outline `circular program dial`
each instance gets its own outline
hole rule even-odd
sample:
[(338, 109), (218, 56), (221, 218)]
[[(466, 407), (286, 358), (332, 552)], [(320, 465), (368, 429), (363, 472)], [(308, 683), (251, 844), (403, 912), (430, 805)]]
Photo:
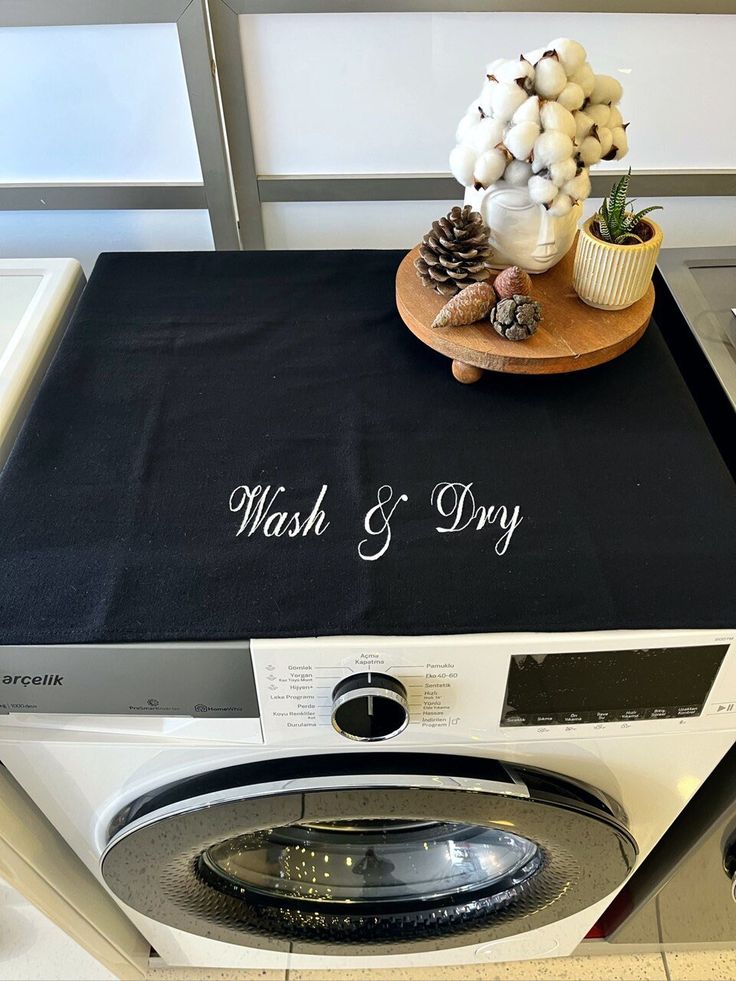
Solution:
[(405, 729), (409, 721), (409, 713), (406, 689), (400, 681), (388, 675), (372, 672), (366, 672), (352, 675), (338, 683), (333, 690), (332, 723), (336, 731), (347, 738), (359, 741), (376, 741), (388, 739), (397, 735)]

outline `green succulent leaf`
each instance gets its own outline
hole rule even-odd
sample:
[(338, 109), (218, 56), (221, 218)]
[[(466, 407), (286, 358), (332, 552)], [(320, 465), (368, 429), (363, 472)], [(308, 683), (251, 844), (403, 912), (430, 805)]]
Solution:
[(663, 210), (662, 206), (650, 206), (641, 210), (637, 212), (635, 216), (638, 224), (639, 219), (640, 220), (646, 215), (655, 210)]
[(644, 216), (655, 210), (661, 210), (661, 206), (656, 205), (645, 208), (637, 212), (633, 211), (633, 201), (627, 199), (628, 190), (631, 176), (631, 168), (612, 187), (609, 197), (603, 200), (597, 216), (601, 239), (614, 244), (620, 244), (628, 240), (642, 241), (640, 237), (636, 235), (634, 231)]
[(626, 234), (635, 228), (639, 222), (639, 215), (633, 212), (629, 212), (621, 219), (620, 228), (621, 233)]
[(611, 191), (611, 203), (613, 213), (617, 216), (622, 214), (625, 209), (631, 172), (630, 167), (628, 173), (623, 175)]

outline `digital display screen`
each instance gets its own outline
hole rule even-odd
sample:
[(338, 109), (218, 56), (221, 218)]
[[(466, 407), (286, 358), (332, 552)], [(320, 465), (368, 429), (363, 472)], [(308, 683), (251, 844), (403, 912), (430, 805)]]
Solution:
[(600, 722), (699, 716), (729, 645), (698, 646), (564, 653), (516, 655), (511, 656), (505, 703), (501, 723), (507, 726)]

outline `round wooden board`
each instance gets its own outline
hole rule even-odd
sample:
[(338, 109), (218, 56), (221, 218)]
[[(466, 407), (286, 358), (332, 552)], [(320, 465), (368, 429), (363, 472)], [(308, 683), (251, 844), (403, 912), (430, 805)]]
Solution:
[(396, 279), (396, 302), (401, 317), (412, 332), (428, 346), (453, 359), (453, 374), (460, 382), (471, 383), (483, 376), (480, 369), (525, 374), (551, 374), (581, 370), (614, 359), (634, 345), (642, 336), (649, 322), (654, 304), (654, 288), (651, 283), (643, 298), (627, 309), (616, 311), (598, 310), (583, 303), (572, 288), (572, 272), (575, 249), (574, 244), (565, 257), (548, 272), (532, 276), (532, 296), (541, 303), (543, 318), (535, 334), (527, 340), (515, 342), (500, 337), (487, 320), (461, 327), (434, 329), (430, 326), (447, 299), (422, 283), (413, 267), (419, 248), (413, 249), (401, 262)]

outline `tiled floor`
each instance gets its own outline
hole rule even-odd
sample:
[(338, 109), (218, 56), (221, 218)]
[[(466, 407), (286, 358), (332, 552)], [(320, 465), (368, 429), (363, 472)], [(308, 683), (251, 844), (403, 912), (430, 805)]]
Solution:
[[(452, 967), (427, 970), (397, 969), (370, 971), (256, 971), (151, 967), (147, 981), (736, 981), (736, 946), (734, 950), (674, 952), (663, 955), (657, 953), (596, 956), (592, 955), (561, 959)], [(4, 884), (0, 884), (0, 981), (113, 981), (113, 977), (58, 928)]]
[(155, 969), (148, 974), (149, 981), (253, 981), (279, 978), (283, 981), (736, 981), (736, 949), (721, 951), (693, 951), (662, 954), (657, 953), (574, 957), (570, 958), (453, 968), (435, 969), (428, 974), (427, 970), (395, 969), (381, 971), (321, 972), (289, 970), (283, 975), (279, 972), (167, 969)]
[[(643, 955), (560, 958), (534, 961), (449, 967), (426, 970), (396, 969), (384, 971), (335, 972), (334, 981), (668, 981), (660, 954)], [(300, 971), (288, 971), (288, 981), (330, 981), (324, 972)]]
[(736, 947), (734, 950), (706, 951), (671, 952), (666, 955), (670, 981), (731, 981), (736, 978)]

